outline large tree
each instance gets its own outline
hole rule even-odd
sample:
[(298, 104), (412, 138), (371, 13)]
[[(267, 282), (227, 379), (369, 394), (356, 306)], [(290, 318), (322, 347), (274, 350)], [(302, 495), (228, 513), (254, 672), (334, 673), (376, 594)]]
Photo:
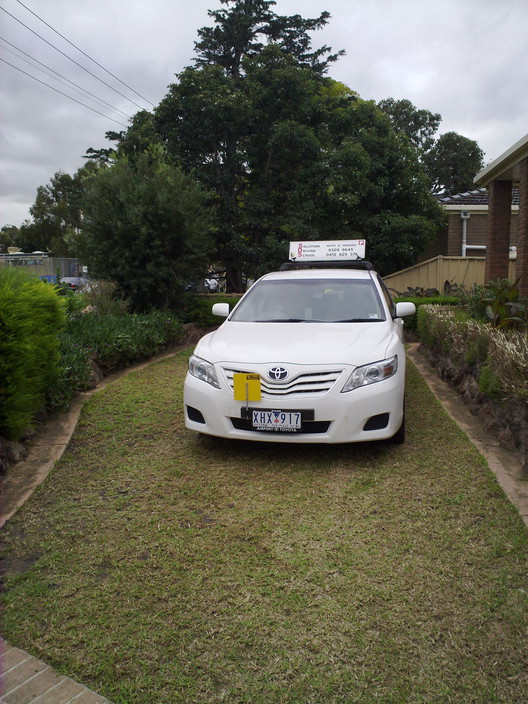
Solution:
[(329, 62), (334, 61), (345, 52), (341, 51), (330, 55), (331, 49), (326, 46), (314, 51), (311, 46), (310, 32), (325, 26), (330, 16), (329, 12), (323, 12), (318, 18), (304, 19), (298, 15), (290, 16), (280, 16), (274, 13), (271, 8), (276, 5), (275, 0), (220, 0), (221, 4), (234, 6), (227, 10), (209, 11), (208, 15), (215, 20), (215, 26), (202, 28), (197, 31), (201, 41), (195, 43), (197, 55), (196, 65), (202, 67), (214, 65), (221, 67), (227, 75), (236, 79), (241, 76), (243, 59), (247, 57), (258, 56), (266, 45), (274, 44), (283, 52), (294, 57), (299, 66), (308, 67), (321, 75), (326, 72)]
[[(378, 267), (387, 271), (408, 264), (437, 229), (442, 216), (429, 197), (423, 171), (407, 141), (400, 139), (385, 115), (374, 104), (361, 101), (354, 92), (325, 76), (329, 61), (338, 57), (327, 47), (312, 53), (308, 31), (322, 26), (329, 16), (325, 12), (316, 20), (303, 20), (299, 17), (278, 17), (271, 12), (272, 2), (224, 0), (234, 8), (212, 14), (218, 26), (201, 30), (196, 66), (185, 69), (155, 112), (155, 125), (170, 155), (196, 174), (215, 194), (217, 221), (216, 237), (218, 258), (225, 264), (230, 289), (241, 289), (243, 271), (253, 276), (285, 256), (288, 239), (368, 236)], [(397, 233), (388, 247), (376, 247), (376, 238), (391, 239), (386, 231), (394, 215), (398, 218)]]
[[(184, 70), (156, 111), (156, 126), (170, 154), (186, 168), (195, 170), (202, 182), (215, 193), (217, 221), (217, 253), (225, 268), (230, 290), (242, 290), (244, 270), (254, 276), (256, 263), (262, 259), (263, 239), (269, 242), (267, 222), (274, 221), (273, 239), (280, 237), (285, 225), (280, 226), (281, 212), (270, 212), (270, 200), (266, 198), (257, 203), (255, 196), (255, 181), (276, 172), (270, 160), (279, 158), (287, 120), (292, 131), (292, 124), (305, 125), (309, 112), (314, 116), (316, 107), (310, 102), (317, 91), (327, 67), (339, 54), (331, 54), (328, 46), (312, 52), (309, 31), (325, 25), (329, 15), (323, 12), (319, 18), (306, 20), (298, 16), (278, 16), (271, 9), (275, 2), (268, 0), (221, 0), (231, 9), (210, 12), (216, 23), (215, 27), (199, 29), (200, 41), (196, 43), (197, 57), (195, 66)], [(299, 168), (291, 164), (290, 175), (295, 169), (297, 178), (289, 182), (291, 192), (299, 179)], [(306, 119), (298, 119), (304, 110)]]
[(116, 281), (122, 295), (130, 300), (134, 311), (144, 311), (154, 308), (176, 308), (180, 303), (183, 289), (197, 276), (203, 276), (210, 254), (210, 211), (207, 193), (193, 178), (167, 163), (160, 149), (155, 148), (143, 153), (133, 160), (118, 156), (112, 165), (101, 169), (89, 182), (83, 202), (83, 226), (77, 241), (77, 252), (93, 276)]
[(472, 188), (474, 178), (483, 165), (483, 153), (477, 142), (452, 131), (436, 137), (441, 121), (441, 115), (427, 110), (416, 108), (409, 100), (388, 98), (379, 102), (379, 107), (388, 115), (392, 125), (396, 130), (405, 135), (416, 150), (419, 159), (428, 175), (432, 192), (436, 194), (445, 193), (453, 194)]
[(1, 228), (0, 233), (0, 253), (6, 253), (9, 246), (15, 246), (19, 228), (13, 225), (6, 225)]
[(434, 144), (435, 140), (435, 135), (439, 127), (442, 118), (440, 114), (417, 108), (408, 99), (403, 99), (397, 100), (391, 97), (378, 102), (378, 107), (388, 115), (392, 125), (395, 129), (404, 133), (421, 156), (428, 152)]
[(112, 164), (118, 154), (133, 160), (161, 142), (155, 128), (153, 114), (145, 110), (141, 110), (133, 116), (129, 129), (120, 132), (110, 131), (105, 133), (107, 140), (117, 143), (115, 147), (95, 149), (91, 147), (87, 149), (84, 158), (89, 159), (88, 163), (94, 162), (100, 165)]
[(25, 221), (13, 236), (13, 243), (24, 251), (29, 252), (38, 250), (47, 251), (57, 257), (68, 257), (76, 256), (72, 244), (81, 226), (82, 218), (82, 203), (86, 182), (97, 169), (97, 165), (90, 162), (81, 168), (72, 176), (66, 173), (59, 171), (52, 177), (47, 185), (38, 187), (35, 201), (30, 210), (33, 219)]
[(483, 153), (476, 141), (469, 139), (454, 132), (447, 132), (440, 137), (424, 159), (425, 168), (431, 180), (434, 193), (455, 194), (469, 190), (474, 187), (473, 182), (474, 177), (483, 168)]

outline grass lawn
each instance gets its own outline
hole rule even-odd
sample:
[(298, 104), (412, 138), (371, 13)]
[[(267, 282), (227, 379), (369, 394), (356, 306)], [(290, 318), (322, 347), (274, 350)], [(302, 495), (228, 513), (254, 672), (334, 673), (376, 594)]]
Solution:
[(408, 377), (408, 439), (405, 445), (308, 446), (226, 442), (189, 433), (183, 427), (182, 384), (188, 356), (184, 353), (127, 376), (94, 396), (86, 406), (69, 450), (37, 492), (4, 528), (4, 637), (119, 704), (273, 704), (428, 703), (525, 703), (528, 698), (528, 536), (523, 523), (487, 469), (484, 460), (438, 404), (411, 364)]

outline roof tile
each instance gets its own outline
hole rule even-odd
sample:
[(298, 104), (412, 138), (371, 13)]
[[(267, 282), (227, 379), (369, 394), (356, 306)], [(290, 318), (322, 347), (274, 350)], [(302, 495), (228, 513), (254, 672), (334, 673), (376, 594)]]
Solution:
[[(438, 202), (442, 205), (488, 205), (488, 196), (486, 188), (479, 188), (474, 190), (447, 196), (443, 195), (437, 196)], [(519, 188), (512, 188), (512, 205), (519, 205)]]

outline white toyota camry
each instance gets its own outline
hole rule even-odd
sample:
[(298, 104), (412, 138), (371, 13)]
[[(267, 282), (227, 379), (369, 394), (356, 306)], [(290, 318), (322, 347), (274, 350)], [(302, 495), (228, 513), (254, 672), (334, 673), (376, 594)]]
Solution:
[(408, 302), (394, 304), (382, 280), (366, 261), (354, 268), (314, 268), (286, 270), (265, 275), (252, 286), (230, 313), (228, 304), (215, 304), (213, 313), (227, 318), (219, 328), (199, 341), (190, 360), (184, 388), (185, 426), (200, 433), (235, 439), (296, 443), (344, 443), (388, 439), (403, 443), (405, 436), (404, 393), (405, 361), (402, 317), (415, 313), (415, 304)]

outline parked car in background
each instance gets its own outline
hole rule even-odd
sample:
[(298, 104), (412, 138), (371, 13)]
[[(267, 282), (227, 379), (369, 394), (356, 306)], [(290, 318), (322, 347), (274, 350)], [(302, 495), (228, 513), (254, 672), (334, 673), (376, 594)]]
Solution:
[(71, 290), (75, 291), (83, 289), (88, 285), (88, 280), (84, 277), (60, 277), (60, 283), (68, 285)]

